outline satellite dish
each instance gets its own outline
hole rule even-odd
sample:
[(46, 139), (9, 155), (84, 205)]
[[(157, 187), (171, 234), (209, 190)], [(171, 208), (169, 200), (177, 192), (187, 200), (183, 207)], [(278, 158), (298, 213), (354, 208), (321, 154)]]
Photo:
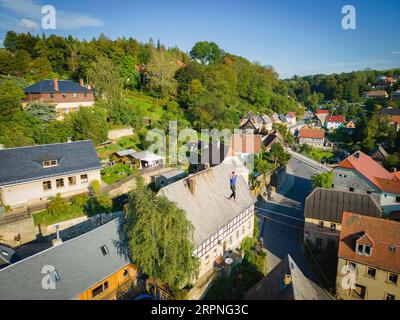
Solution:
[(226, 258), (225, 260), (225, 264), (229, 266), (233, 263), (233, 259), (231, 258)]

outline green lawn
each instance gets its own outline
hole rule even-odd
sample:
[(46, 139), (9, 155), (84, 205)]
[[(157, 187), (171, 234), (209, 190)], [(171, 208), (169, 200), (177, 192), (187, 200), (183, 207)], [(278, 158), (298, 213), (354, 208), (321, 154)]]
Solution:
[(305, 150), (301, 151), (301, 154), (305, 155), (305, 156), (310, 158), (314, 160), (319, 162), (323, 159), (329, 159), (334, 157), (334, 153), (333, 152), (320, 149), (316, 148), (312, 148), (312, 150)]
[(132, 171), (128, 165), (120, 164), (113, 165), (115, 166), (104, 168), (101, 172), (102, 180), (109, 185), (113, 184), (117, 182), (126, 177), (132, 173)]
[(44, 225), (51, 225), (60, 222), (72, 219), (86, 215), (85, 214), (83, 208), (80, 208), (74, 205), (69, 205), (67, 210), (61, 215), (57, 216), (53, 216), (49, 214), (47, 210), (46, 210), (39, 212), (33, 214), (34, 224), (37, 225), (41, 224)]

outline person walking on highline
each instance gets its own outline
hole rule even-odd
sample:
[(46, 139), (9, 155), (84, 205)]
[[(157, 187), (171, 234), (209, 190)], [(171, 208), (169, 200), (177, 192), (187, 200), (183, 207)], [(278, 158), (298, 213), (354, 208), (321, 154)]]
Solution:
[(233, 171), (230, 178), (230, 187), (232, 191), (232, 193), (230, 197), (228, 198), (231, 199), (232, 199), (233, 196), (234, 200), (236, 200), (236, 188), (237, 180), (238, 176), (236, 175), (234, 171)]

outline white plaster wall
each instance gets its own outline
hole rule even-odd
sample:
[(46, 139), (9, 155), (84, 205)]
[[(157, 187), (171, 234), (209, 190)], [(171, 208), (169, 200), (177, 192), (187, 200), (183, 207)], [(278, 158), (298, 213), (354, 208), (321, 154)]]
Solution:
[[(95, 180), (101, 181), (100, 170), (94, 170), (96, 171), (84, 172), (74, 174), (59, 176), (26, 183), (3, 187), (2, 186), (3, 203), (12, 207), (26, 205), (30, 202), (34, 202), (45, 201), (49, 197), (55, 196), (58, 192), (64, 197), (69, 196), (87, 191), (91, 182)], [(43, 191), (43, 181), (51, 181), (52, 186), (51, 190)], [(56, 188), (56, 179), (64, 178), (64, 188)], [(69, 187), (68, 178), (75, 175), (76, 179), (76, 185), (70, 186)], [(81, 174), (88, 174), (88, 183), (81, 182), (80, 178)]]

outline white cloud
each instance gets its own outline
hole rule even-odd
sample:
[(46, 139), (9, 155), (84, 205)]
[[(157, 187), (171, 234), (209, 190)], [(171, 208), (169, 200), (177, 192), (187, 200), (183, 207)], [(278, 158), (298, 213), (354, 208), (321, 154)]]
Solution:
[(391, 54), (394, 55), (400, 55), (400, 51), (392, 51)]
[(29, 19), (23, 18), (20, 22), (20, 26), (26, 29), (33, 30), (37, 30), (39, 29), (39, 25), (38, 23), (34, 21)]
[[(58, 10), (56, 5), (55, 7), (56, 11), (56, 28), (62, 30), (68, 30), (77, 29), (85, 27), (100, 27), (104, 26), (104, 22), (89, 15), (82, 14), (78, 13)], [(0, 6), (11, 11), (20, 18), (27, 19), (34, 21), (40, 21), (43, 17), (41, 10), (43, 5), (38, 3), (33, 0), (0, 0)]]

